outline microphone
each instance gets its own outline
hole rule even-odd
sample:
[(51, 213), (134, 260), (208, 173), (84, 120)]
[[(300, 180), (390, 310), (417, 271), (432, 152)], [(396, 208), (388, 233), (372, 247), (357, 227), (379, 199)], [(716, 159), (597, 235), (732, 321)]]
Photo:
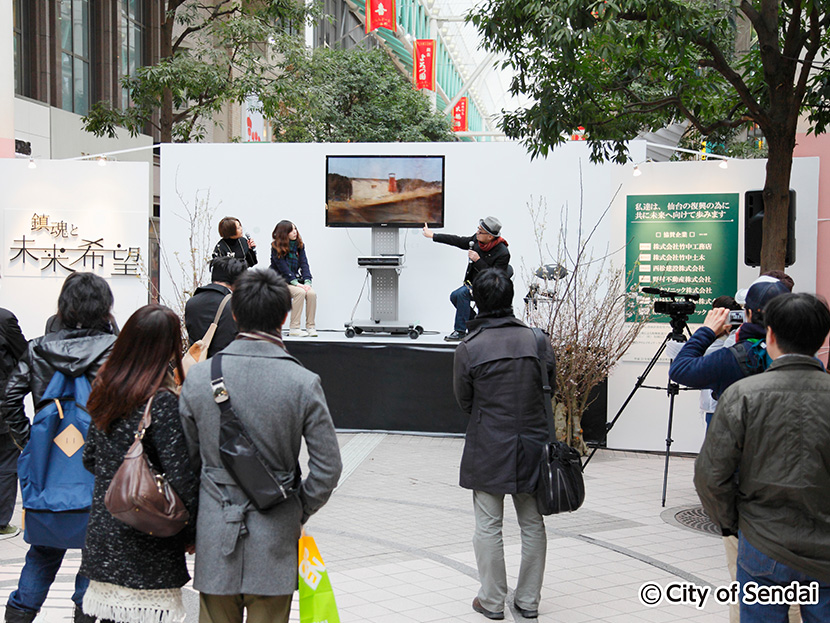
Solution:
[[(469, 246), (469, 250), (472, 251), (474, 246), (474, 241), (470, 240), (468, 244)], [(472, 259), (468, 259), (469, 264), (470, 263), (474, 263)]]

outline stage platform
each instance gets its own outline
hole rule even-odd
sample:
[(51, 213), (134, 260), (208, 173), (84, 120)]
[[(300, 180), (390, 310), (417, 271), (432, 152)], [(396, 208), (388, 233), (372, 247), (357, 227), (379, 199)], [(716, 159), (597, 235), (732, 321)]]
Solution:
[[(363, 430), (445, 434), (464, 434), (468, 419), (455, 402), (452, 385), (453, 359), (457, 342), (444, 342), (444, 333), (426, 331), (415, 341), (406, 335), (364, 334), (347, 339), (344, 330), (318, 330), (319, 336), (315, 338), (284, 337), (287, 350), (309, 369), (320, 376), (335, 425), (340, 430)], [(588, 442), (601, 440), (605, 430), (607, 397), (604, 384), (597, 389), (596, 399), (583, 419), (584, 436)]]

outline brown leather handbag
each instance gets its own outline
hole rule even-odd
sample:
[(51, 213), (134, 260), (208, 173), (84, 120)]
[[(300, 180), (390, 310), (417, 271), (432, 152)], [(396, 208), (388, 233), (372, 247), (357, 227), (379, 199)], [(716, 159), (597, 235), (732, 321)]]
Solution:
[(146, 429), (151, 425), (152, 396), (148, 401), (133, 442), (109, 486), (105, 498), (105, 506), (114, 517), (140, 531), (156, 537), (168, 537), (179, 533), (187, 524), (190, 518), (189, 513), (181, 499), (169, 483), (165, 476), (153, 467), (145, 453), (142, 440)]

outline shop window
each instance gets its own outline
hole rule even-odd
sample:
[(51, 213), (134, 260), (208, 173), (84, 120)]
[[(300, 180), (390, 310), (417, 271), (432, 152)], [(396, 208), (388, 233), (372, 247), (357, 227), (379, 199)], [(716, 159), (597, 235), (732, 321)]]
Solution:
[[(138, 68), (146, 64), (146, 57), (147, 9), (145, 0), (120, 0), (121, 25), (120, 74), (121, 78), (134, 75)], [(122, 104), (126, 109), (131, 103), (128, 90), (122, 88)]]
[(24, 66), (25, 58), (23, 28), (23, 7), (22, 0), (14, 0), (13, 5), (13, 36), (14, 70), (14, 92), (21, 95), (25, 94), (25, 81)]
[(87, 114), (90, 105), (91, 89), (90, 67), (91, 63), (90, 47), (91, 25), (89, 0), (61, 0), (60, 5), (61, 80), (61, 108), (82, 115)]

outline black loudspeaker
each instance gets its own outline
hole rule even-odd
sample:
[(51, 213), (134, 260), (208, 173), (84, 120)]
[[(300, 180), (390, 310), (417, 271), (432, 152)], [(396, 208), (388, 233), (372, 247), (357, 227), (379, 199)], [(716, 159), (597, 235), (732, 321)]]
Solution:
[[(745, 264), (754, 267), (760, 266), (761, 248), (763, 228), (764, 203), (762, 190), (755, 190), (745, 192), (744, 230)], [(796, 216), (796, 192), (790, 188), (789, 195), (789, 208), (787, 232), (787, 243), (785, 259), (785, 266), (791, 266), (796, 260), (795, 224)]]

